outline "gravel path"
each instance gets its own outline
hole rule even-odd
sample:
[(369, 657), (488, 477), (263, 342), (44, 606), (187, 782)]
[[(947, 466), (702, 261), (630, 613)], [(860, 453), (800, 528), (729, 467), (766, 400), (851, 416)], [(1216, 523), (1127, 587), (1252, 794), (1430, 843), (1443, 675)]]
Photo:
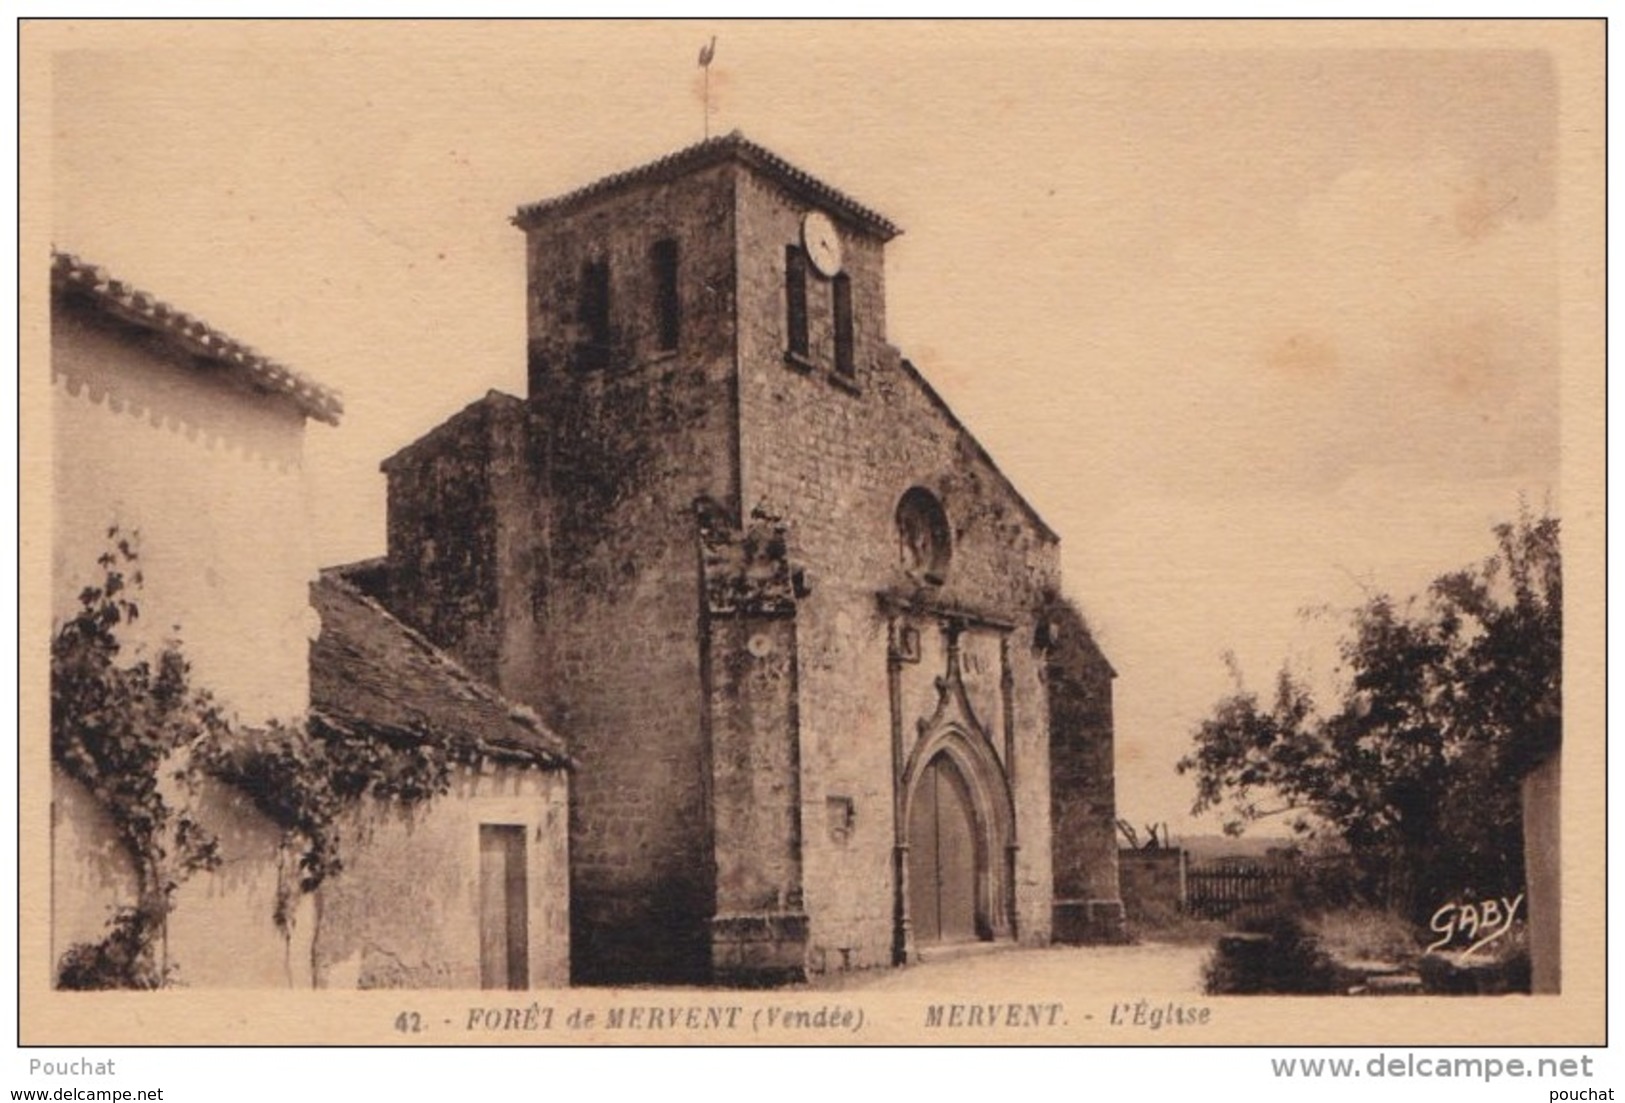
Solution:
[(815, 990), (972, 993), (979, 990), (994, 991), (1039, 990), (1080, 997), (1145, 997), (1201, 993), (1201, 967), (1211, 949), (1203, 946), (1144, 943), (1131, 946), (1116, 946), (977, 949), (948, 953), (903, 969), (871, 970), (815, 978), (809, 987)]

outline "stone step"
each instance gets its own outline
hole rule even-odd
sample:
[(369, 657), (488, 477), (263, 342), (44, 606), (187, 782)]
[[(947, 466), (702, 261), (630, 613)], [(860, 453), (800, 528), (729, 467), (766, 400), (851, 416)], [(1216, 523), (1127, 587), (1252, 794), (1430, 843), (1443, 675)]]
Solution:
[(1391, 974), (1368, 976), (1362, 983), (1350, 988), (1348, 994), (1353, 995), (1386, 996), (1407, 995), (1423, 995), (1425, 990), (1420, 976), (1412, 973), (1395, 973)]

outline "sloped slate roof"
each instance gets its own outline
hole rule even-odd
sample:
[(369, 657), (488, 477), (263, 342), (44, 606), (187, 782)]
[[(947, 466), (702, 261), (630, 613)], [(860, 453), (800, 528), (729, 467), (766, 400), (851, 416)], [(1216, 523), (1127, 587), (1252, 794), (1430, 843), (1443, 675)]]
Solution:
[(901, 229), (887, 218), (748, 139), (737, 131), (704, 141), (640, 166), (614, 174), (562, 195), (521, 206), (512, 221), (522, 229), (534, 224), (539, 216), (580, 206), (591, 200), (643, 184), (670, 179), (732, 159), (751, 166), (795, 194), (845, 215), (848, 219), (885, 241), (900, 235)]
[(326, 572), (311, 588), (311, 600), (321, 619), (321, 633), (310, 651), (311, 709), (325, 719), (352, 730), (365, 731), (397, 746), (443, 740), (456, 757), (529, 762), (552, 768), (572, 766), (564, 741), (527, 707), (514, 704), (348, 583)]
[(251, 384), (264, 392), (286, 396), (306, 415), (336, 426), (343, 411), (340, 395), (153, 296), (111, 276), (107, 271), (68, 253), (53, 250), (51, 273), (52, 294), (84, 303), (122, 321), (151, 332), (183, 352), (242, 375)]

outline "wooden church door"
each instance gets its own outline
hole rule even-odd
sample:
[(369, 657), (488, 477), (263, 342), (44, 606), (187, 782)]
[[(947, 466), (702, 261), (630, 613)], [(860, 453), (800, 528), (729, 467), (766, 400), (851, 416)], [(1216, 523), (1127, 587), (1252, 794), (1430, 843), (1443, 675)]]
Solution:
[(969, 791), (956, 765), (945, 755), (939, 754), (927, 765), (918, 782), (909, 817), (909, 839), (910, 917), (915, 939), (921, 943), (970, 941), (976, 939), (976, 858), (975, 825)]

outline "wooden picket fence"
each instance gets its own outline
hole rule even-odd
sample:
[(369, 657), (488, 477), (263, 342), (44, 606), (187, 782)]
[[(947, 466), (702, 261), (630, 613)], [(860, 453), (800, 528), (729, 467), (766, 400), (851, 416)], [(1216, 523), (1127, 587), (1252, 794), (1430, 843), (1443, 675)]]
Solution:
[(1224, 919), (1244, 908), (1267, 905), (1277, 900), (1289, 890), (1298, 873), (1294, 866), (1220, 860), (1191, 864), (1186, 871), (1186, 911), (1200, 918)]

